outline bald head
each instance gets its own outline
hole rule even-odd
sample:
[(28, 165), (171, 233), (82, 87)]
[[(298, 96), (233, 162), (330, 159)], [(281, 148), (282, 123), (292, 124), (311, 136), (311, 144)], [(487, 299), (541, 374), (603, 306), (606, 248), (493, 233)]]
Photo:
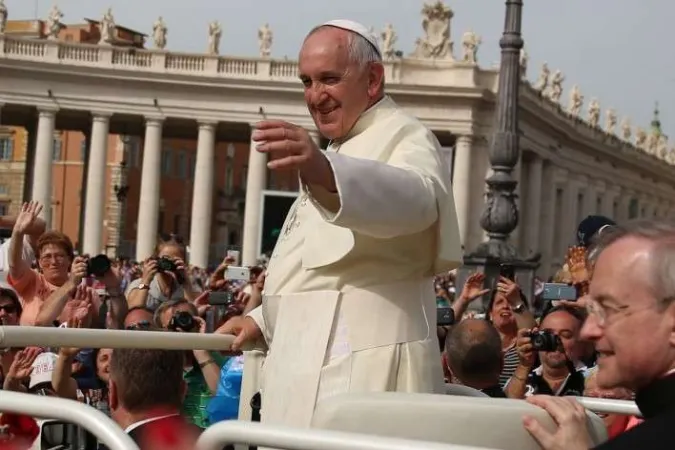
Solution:
[(446, 340), (445, 348), (448, 358), (450, 369), (455, 377), (459, 379), (465, 385), (478, 388), (486, 387), (498, 383), (503, 364), (503, 359), (500, 335), (490, 322), (478, 319), (465, 319), (451, 329)]

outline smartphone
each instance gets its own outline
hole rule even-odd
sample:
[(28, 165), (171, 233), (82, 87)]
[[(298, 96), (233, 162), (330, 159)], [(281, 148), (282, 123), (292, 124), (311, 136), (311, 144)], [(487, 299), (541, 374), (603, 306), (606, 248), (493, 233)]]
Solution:
[(216, 306), (227, 306), (232, 303), (234, 299), (232, 292), (224, 291), (217, 291), (208, 293), (208, 298), (207, 300), (209, 305)]
[(450, 307), (437, 307), (437, 326), (450, 326), (455, 323), (454, 310)]
[(561, 283), (544, 283), (541, 296), (543, 300), (553, 301), (558, 300), (565, 300), (576, 301), (578, 296), (577, 291), (575, 287), (567, 284)]
[(231, 258), (234, 262), (235, 266), (236, 265), (240, 264), (240, 252), (236, 250), (229, 250), (225, 253), (227, 258)]
[(246, 267), (229, 266), (226, 270), (224, 275), (225, 279), (233, 281), (249, 281), (250, 277), (250, 268)]
[(502, 264), (500, 267), (500, 276), (501, 276), (508, 279), (512, 281), (515, 281), (515, 270), (514, 266), (506, 264)]

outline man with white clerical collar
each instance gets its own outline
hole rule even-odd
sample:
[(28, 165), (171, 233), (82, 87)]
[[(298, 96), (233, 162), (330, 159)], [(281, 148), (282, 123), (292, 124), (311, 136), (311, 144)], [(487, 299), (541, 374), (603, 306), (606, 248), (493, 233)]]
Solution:
[(301, 182), (301, 195), (291, 208), (269, 264), (262, 306), (225, 332), (237, 334), (234, 349), (264, 336), (269, 349), (262, 373), (262, 422), (309, 427), (317, 401), (343, 393), (389, 391), (443, 393), (443, 376), (435, 327), (436, 315), (432, 276), (459, 266), (461, 249), (449, 173), (443, 163), (438, 140), (430, 130), (398, 107), (384, 91), (384, 66), (376, 40), (362, 24), (339, 19), (314, 28), (306, 37), (299, 55), (299, 70), (307, 106), (320, 134), (332, 141), (326, 152), (322, 152), (305, 129), (281, 120), (268, 120), (258, 123), (252, 137), (259, 151), (270, 154), (270, 170), (298, 170)]

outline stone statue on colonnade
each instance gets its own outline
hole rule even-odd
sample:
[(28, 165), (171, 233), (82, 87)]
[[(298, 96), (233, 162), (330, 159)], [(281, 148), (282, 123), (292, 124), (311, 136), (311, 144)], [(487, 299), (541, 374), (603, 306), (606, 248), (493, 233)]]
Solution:
[(549, 92), (548, 95), (550, 100), (556, 103), (559, 103), (563, 93), (563, 89), (562, 85), (565, 80), (564, 76), (560, 70), (556, 70), (556, 71), (550, 80)]
[(605, 131), (610, 134), (614, 134), (617, 122), (617, 116), (615, 110), (611, 108), (606, 110), (605, 117)]
[(423, 19), (422, 24), (426, 37), (417, 39), (416, 44), (416, 48), (412, 55), (413, 57), (423, 59), (441, 59), (454, 60), (453, 53), (453, 42), (451, 38), (451, 30), (450, 25), (454, 12), (446, 5), (442, 1), (438, 0), (434, 4), (426, 3), (423, 7), (422, 11)]
[(598, 100), (594, 98), (591, 101), (588, 108), (588, 122), (590, 126), (596, 128), (599, 126), (600, 116), (600, 105)]
[(529, 56), (527, 52), (524, 47), (523, 47), (520, 52), (520, 58), (521, 78), (525, 79), (526, 77), (527, 79), (527, 73), (529, 58)]
[(545, 61), (541, 67), (540, 73), (538, 78), (534, 86), (535, 90), (542, 94), (547, 90), (549, 82), (550, 75), (550, 70), (547, 63)]
[(4, 0), (0, 0), (0, 34), (4, 34), (6, 27), (8, 16), (8, 10), (4, 2)]
[(580, 89), (578, 85), (574, 85), (570, 93), (569, 108), (569, 113), (574, 116), (578, 118), (581, 113), (581, 109), (583, 105), (584, 101), (584, 97), (581, 93)]
[(391, 23), (387, 23), (381, 34), (381, 38), (382, 46), (381, 44), (382, 55), (385, 60), (390, 60), (396, 58), (396, 52), (395, 45), (398, 39), (398, 36)]
[(264, 58), (269, 58), (271, 54), (271, 49), (273, 42), (273, 33), (268, 23), (267, 23), (258, 30), (259, 49), (260, 51), (260, 56)]
[(629, 117), (625, 117), (622, 121), (621, 126), (622, 134), (622, 138), (626, 141), (630, 141), (632, 133), (631, 125)]
[(59, 6), (54, 5), (51, 9), (48, 16), (46, 26), (47, 24), (47, 38), (50, 40), (57, 40), (59, 32), (63, 27), (61, 20), (64, 16), (58, 7)]
[(643, 128), (639, 127), (636, 129), (635, 136), (635, 146), (640, 149), (645, 150), (646, 150), (646, 146), (647, 136), (646, 132)]
[(112, 44), (114, 38), (114, 34), (116, 27), (114, 17), (112, 13), (112, 9), (108, 7), (108, 9), (101, 20), (99, 25), (100, 31), (100, 39), (99, 44)]
[(214, 21), (209, 24), (208, 29), (209, 38), (208, 51), (209, 55), (218, 55), (219, 51), (220, 43), (222, 35), (222, 29), (220, 23), (216, 21)]
[(466, 62), (475, 64), (477, 61), (477, 54), (479, 47), (482, 42), (481, 37), (477, 35), (474, 31), (470, 30), (470, 31), (465, 32), (462, 39), (463, 53), (462, 59)]
[(153, 36), (154, 44), (156, 48), (161, 50), (165, 49), (167, 43), (167, 39), (168, 29), (164, 20), (161, 15), (153, 25)]

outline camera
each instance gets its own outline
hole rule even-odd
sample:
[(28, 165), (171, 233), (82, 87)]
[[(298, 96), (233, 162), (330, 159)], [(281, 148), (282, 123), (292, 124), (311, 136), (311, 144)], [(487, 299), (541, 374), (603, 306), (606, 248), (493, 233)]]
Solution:
[(189, 312), (183, 311), (178, 311), (172, 316), (170, 321), (167, 327), (169, 330), (176, 331), (179, 329), (186, 332), (191, 332), (196, 328), (197, 324), (193, 316)]
[(157, 263), (157, 268), (158, 272), (162, 273), (163, 272), (175, 272), (177, 268), (176, 264), (170, 259), (166, 257), (161, 257), (156, 259)]
[(529, 333), (532, 345), (534, 351), (553, 352), (559, 350), (562, 346), (559, 337), (550, 331), (544, 330), (540, 331)]
[(87, 276), (103, 277), (111, 268), (111, 261), (105, 254), (101, 254), (91, 258), (87, 262)]

